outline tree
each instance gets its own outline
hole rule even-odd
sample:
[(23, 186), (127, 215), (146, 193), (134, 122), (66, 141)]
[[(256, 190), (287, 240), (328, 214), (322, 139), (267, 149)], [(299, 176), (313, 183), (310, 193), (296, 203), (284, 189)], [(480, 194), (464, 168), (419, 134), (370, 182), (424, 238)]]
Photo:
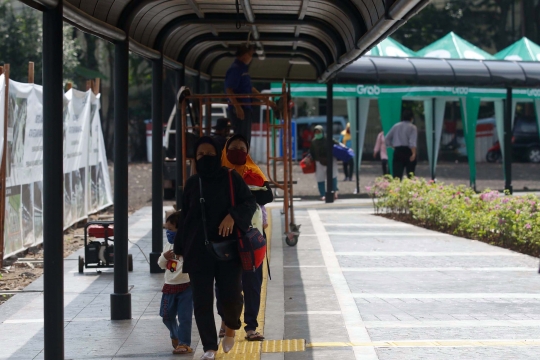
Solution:
[(512, 4), (517, 4), (517, 0), (447, 0), (442, 7), (431, 4), (411, 19), (392, 36), (397, 40), (416, 51), (426, 46), (452, 31), (465, 39), (491, 53), (501, 50), (519, 38), (512, 28), (511, 16)]
[[(35, 66), (35, 75), (34, 80), (37, 84), (42, 82), (42, 20), (41, 13), (25, 6), (19, 9), (14, 9), (10, 1), (5, 0), (0, 3), (0, 64), (10, 64), (10, 76), (13, 80), (23, 82), (27, 81), (28, 69), (28, 62), (34, 62)], [(79, 63), (78, 58), (78, 53), (80, 49), (77, 41), (74, 37), (74, 32), (72, 27), (68, 25), (64, 25), (64, 57), (63, 61), (64, 67), (64, 78), (66, 81), (74, 77), (74, 72)]]

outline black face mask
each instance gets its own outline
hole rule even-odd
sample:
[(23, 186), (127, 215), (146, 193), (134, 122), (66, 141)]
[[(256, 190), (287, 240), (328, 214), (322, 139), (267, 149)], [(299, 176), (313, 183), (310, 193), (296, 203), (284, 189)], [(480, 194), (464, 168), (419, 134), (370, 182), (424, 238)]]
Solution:
[(217, 174), (221, 167), (221, 158), (215, 155), (214, 156), (206, 155), (199, 158), (201, 159), (196, 160), (196, 169), (198, 174), (203, 178), (211, 178)]

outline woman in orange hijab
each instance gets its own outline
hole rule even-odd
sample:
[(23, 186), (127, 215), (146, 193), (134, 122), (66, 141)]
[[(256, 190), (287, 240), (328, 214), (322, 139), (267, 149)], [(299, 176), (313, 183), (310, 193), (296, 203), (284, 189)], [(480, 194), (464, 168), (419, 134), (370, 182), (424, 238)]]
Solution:
[[(231, 137), (226, 143), (222, 153), (222, 166), (235, 170), (241, 175), (255, 197), (257, 203), (263, 211), (263, 225), (265, 229), (266, 227), (264, 204), (265, 205), (273, 201), (273, 193), (265, 176), (258, 166), (254, 163), (249, 154), (249, 144), (243, 136), (239, 134)], [(262, 280), (262, 265), (254, 272), (243, 272), (242, 277), (242, 282), (244, 294), (244, 318), (246, 335), (246, 340), (251, 341), (261, 341), (265, 338), (256, 331), (258, 324), (257, 320), (260, 304)], [(219, 296), (216, 292), (218, 308), (218, 313), (221, 314), (221, 307), (219, 303)], [(225, 333), (224, 323), (222, 323), (220, 335)]]

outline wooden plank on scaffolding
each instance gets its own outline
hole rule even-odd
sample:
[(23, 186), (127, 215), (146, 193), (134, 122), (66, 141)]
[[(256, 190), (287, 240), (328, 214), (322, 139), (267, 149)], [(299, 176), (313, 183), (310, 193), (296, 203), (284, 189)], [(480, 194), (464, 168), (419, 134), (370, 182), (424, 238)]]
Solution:
[(28, 83), (30, 84), (34, 84), (34, 74), (35, 76), (34, 69), (34, 62), (29, 62), (28, 65)]
[(3, 132), (4, 136), (2, 156), (0, 163), (0, 230), (0, 268), (3, 267), (3, 263), (5, 243), (4, 235), (5, 231), (5, 209), (6, 187), (6, 162), (7, 158), (6, 154), (7, 146), (7, 126), (9, 90), (9, 71), (10, 69), (9, 64), (5, 64), (2, 70), (5, 76), (5, 94), (4, 117)]

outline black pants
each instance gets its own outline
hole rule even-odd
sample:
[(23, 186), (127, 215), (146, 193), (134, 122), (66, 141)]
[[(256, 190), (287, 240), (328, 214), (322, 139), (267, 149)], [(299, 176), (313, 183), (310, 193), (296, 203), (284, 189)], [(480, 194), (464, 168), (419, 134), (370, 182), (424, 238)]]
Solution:
[(228, 110), (228, 115), (231, 121), (232, 129), (233, 127), (234, 134), (240, 134), (244, 136), (250, 145), (252, 127), (253, 113), (251, 108), (242, 107), (244, 114), (244, 118), (245, 119), (241, 120), (236, 116), (236, 112), (234, 108), (232, 110)]
[(210, 261), (202, 271), (189, 273), (193, 294), (194, 313), (197, 326), (203, 346), (204, 351), (213, 350), (218, 351), (218, 336), (216, 331), (213, 308), (214, 292), (214, 278), (220, 293), (220, 299), (223, 309), (223, 319), (227, 327), (236, 330), (240, 329), (241, 325), (240, 318), (243, 306), (242, 287), (241, 281), (242, 269), (241, 264), (237, 261), (222, 262), (216, 261)]
[[(245, 307), (244, 312), (245, 331), (256, 330), (259, 325), (257, 319), (259, 313), (261, 298), (261, 291), (263, 275), (263, 266), (261, 265), (255, 272), (249, 271), (242, 271), (242, 285), (244, 296), (244, 303)], [(219, 315), (223, 318), (223, 306), (221, 305), (219, 289), (216, 286), (217, 309)]]
[(352, 158), (348, 160), (350, 161), (343, 161), (343, 164), (344, 172), (346, 180), (348, 179), (352, 179), (353, 175), (354, 165), (354, 158)]
[(381, 160), (383, 175), (385, 175), (389, 174), (388, 169), (388, 159), (381, 159)]
[(416, 161), (410, 161), (410, 157), (412, 156), (412, 151), (409, 147), (401, 146), (395, 148), (393, 162), (393, 178), (397, 177), (401, 180), (403, 177), (403, 171), (406, 170), (407, 177), (411, 177), (411, 173), (414, 176), (415, 169), (416, 165)]

